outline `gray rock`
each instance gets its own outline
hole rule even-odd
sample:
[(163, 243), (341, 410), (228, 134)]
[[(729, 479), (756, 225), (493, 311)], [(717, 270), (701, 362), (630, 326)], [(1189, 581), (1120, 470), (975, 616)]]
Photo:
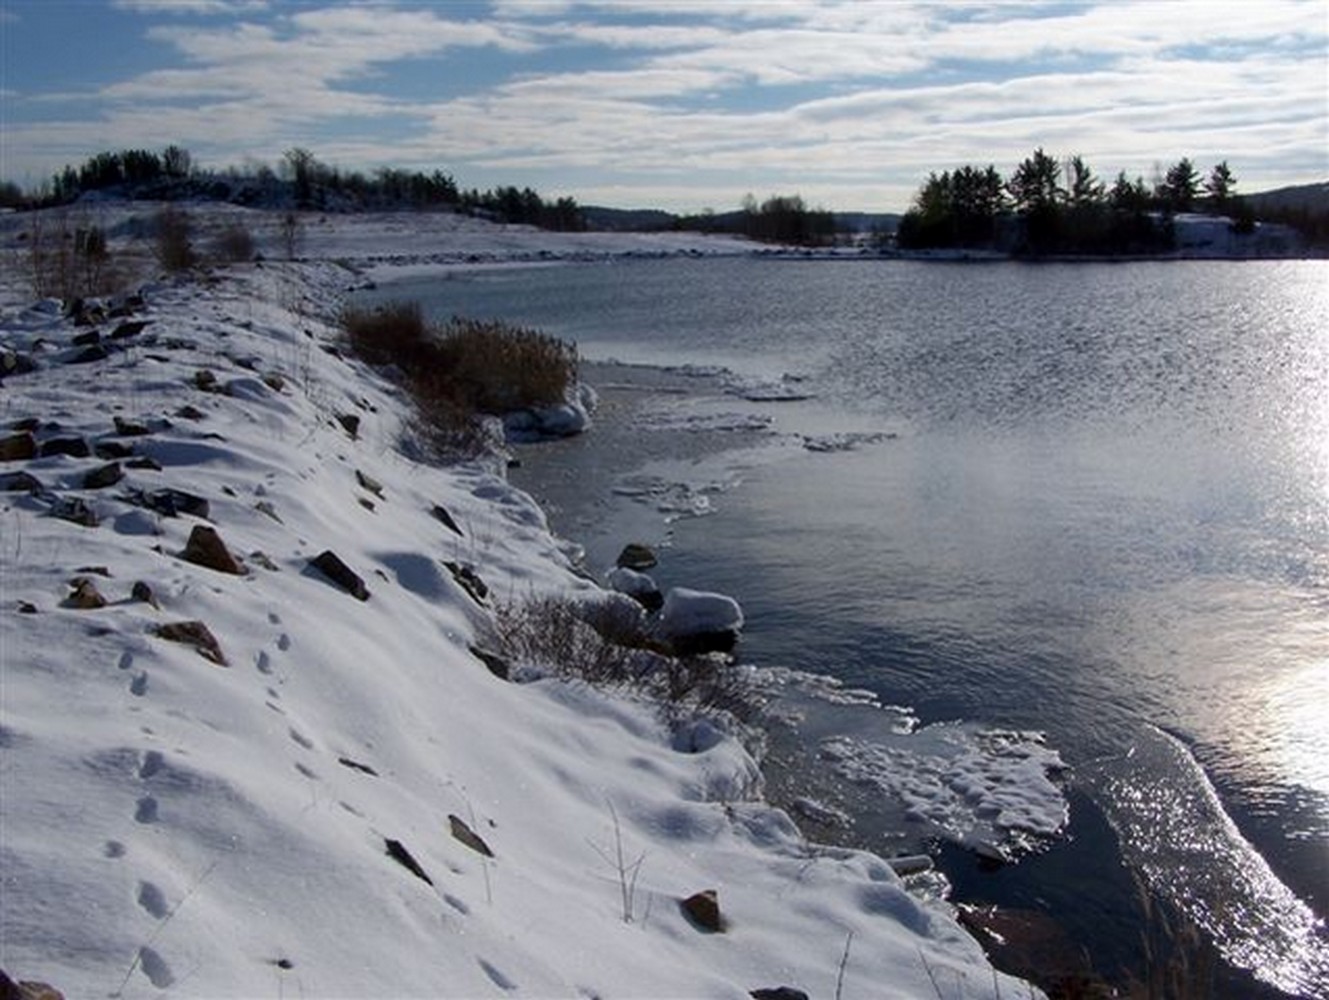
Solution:
[(0, 475), (0, 492), (39, 492), (43, 487), (41, 482), (34, 476), (24, 471), (19, 471)]
[(485, 857), (493, 858), (495, 855), (486, 842), (458, 817), (450, 814), (449, 819), (451, 835), (461, 843)]
[(42, 442), (39, 451), (41, 457), (48, 457), (61, 455), (79, 458), (89, 457), (92, 453), (91, 449), (87, 441), (83, 437), (71, 436), (52, 438)]

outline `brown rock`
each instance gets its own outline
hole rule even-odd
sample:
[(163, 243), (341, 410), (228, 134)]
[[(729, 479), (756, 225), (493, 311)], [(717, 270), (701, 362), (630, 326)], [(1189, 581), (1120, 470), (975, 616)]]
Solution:
[(359, 416), (352, 414), (339, 414), (335, 417), (339, 423), (352, 439), (358, 439), (360, 422)]
[(189, 562), (232, 575), (244, 575), (245, 571), (243, 565), (232, 555), (215, 529), (207, 525), (194, 525), (182, 555)]
[(710, 932), (718, 933), (725, 931), (725, 924), (719, 908), (717, 891), (709, 888), (680, 901), (680, 907), (685, 915), (697, 928)]
[(191, 620), (164, 624), (155, 629), (155, 634), (164, 640), (181, 643), (192, 646), (205, 658), (221, 666), (228, 666), (227, 661), (216, 638), (201, 621)]
[(149, 604), (154, 608), (160, 610), (160, 605), (151, 586), (147, 583), (143, 581), (138, 581), (133, 584), (131, 595), (133, 599)]
[(145, 436), (152, 433), (150, 427), (144, 423), (128, 420), (116, 415), (113, 419), (116, 434), (123, 436)]
[(25, 431), (20, 433), (0, 438), (0, 461), (6, 461), (27, 460), (35, 457), (37, 451), (35, 439), (31, 432)]
[(310, 561), (309, 565), (319, 571), (329, 579), (361, 601), (366, 601), (370, 594), (362, 578), (353, 571), (331, 550), (326, 550)]
[(89, 577), (79, 577), (70, 581), (71, 592), (64, 601), (64, 606), (79, 610), (95, 610), (106, 606), (108, 602), (98, 590), (94, 582)]
[(102, 489), (116, 484), (124, 478), (124, 471), (119, 462), (112, 462), (89, 471), (83, 478), (83, 489)]

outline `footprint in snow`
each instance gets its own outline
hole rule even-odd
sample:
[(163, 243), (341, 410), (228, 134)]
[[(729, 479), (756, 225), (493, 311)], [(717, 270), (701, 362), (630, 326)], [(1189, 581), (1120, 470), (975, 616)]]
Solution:
[(166, 989), (175, 983), (174, 976), (168, 964), (155, 949), (145, 945), (139, 949), (139, 966), (152, 984), (159, 989)]
[(289, 734), (290, 738), (301, 747), (307, 750), (312, 750), (314, 746), (314, 742), (294, 728), (289, 728)]
[(446, 893), (442, 896), (445, 902), (462, 915), (470, 915), (470, 908), (464, 901), (455, 896)]
[(140, 881), (137, 899), (139, 906), (156, 919), (162, 919), (169, 913), (170, 908), (162, 891), (152, 883), (147, 881)]
[(291, 640), (289, 634), (283, 632), (277, 639), (277, 646), (279, 650), (283, 652), (288, 651), (291, 647)]
[(129, 687), (130, 693), (137, 697), (141, 697), (146, 693), (148, 685), (148, 674), (144, 671), (140, 671), (132, 680)]
[(133, 667), (134, 657), (132, 651), (126, 650), (121, 655), (118, 662), (118, 668), (121, 670), (127, 670)]
[(143, 824), (151, 824), (157, 822), (159, 817), (159, 806), (157, 801), (151, 794), (138, 798), (134, 818), (136, 822)]
[(281, 619), (279, 615), (275, 612), (269, 612), (268, 617), (269, 624), (277, 625), (281, 624)]
[(517, 989), (517, 984), (505, 975), (502, 971), (483, 959), (477, 959), (478, 962), (482, 969), (494, 984), (505, 991), (511, 991)]
[(124, 844), (115, 840), (109, 840), (104, 843), (102, 850), (103, 857), (113, 859), (123, 858), (126, 853), (126, 848)]
[(258, 671), (264, 674), (271, 674), (273, 670), (271, 662), (271, 658), (267, 651), (260, 651), (257, 655), (255, 664)]
[(146, 781), (160, 771), (165, 759), (160, 751), (150, 750), (143, 753), (137, 773), (138, 778)]

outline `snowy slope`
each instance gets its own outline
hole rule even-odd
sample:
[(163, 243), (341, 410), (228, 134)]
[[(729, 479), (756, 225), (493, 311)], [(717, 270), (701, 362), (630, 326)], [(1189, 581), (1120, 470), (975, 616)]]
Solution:
[[(997, 975), (947, 912), (909, 897), (888, 864), (870, 855), (809, 846), (785, 815), (761, 804), (756, 764), (734, 739), (684, 754), (650, 709), (558, 681), (512, 684), (495, 677), (470, 649), (490, 642), (493, 604), (553, 593), (596, 599), (535, 507), (491, 466), (430, 467), (405, 457), (406, 408), (391, 384), (335, 349), (338, 298), (358, 278), (344, 262), (381, 263), (396, 254), (447, 256), (658, 252), (659, 244), (622, 235), (603, 245), (467, 222), (465, 236), (409, 234), (399, 218), (325, 221), (300, 264), (235, 265), (202, 278), (153, 282), (131, 316), (78, 328), (49, 303), (33, 306), (15, 268), (6, 275), (0, 344), (37, 367), (5, 378), (0, 394), (0, 437), (20, 456), (28, 442), (81, 439), (94, 453), (0, 460), (0, 728), (0, 966), (14, 978), (44, 980), (73, 996), (312, 997), (746, 997), (754, 988), (790, 986), (816, 997), (1029, 996), (1027, 987)], [(212, 526), (245, 571), (237, 576), (183, 558), (197, 526)], [(681, 911), (678, 900), (708, 888), (717, 892), (725, 930), (705, 932)], [(225, 665), (160, 633), (175, 622), (202, 622), (217, 641)], [(324, 550), (333, 550), (370, 591), (362, 601), (309, 565)], [(468, 567), (490, 587), (487, 602), (475, 601), (444, 563)], [(207, 515), (168, 512), (165, 489), (208, 501)], [(84, 609), (67, 600), (83, 578), (107, 603)], [(85, 358), (73, 338), (100, 331), (107, 356)], [(115, 463), (124, 477), (100, 488), (85, 476)], [(389, 855), (390, 843), (405, 849), (429, 882)], [(138, 334), (106, 339), (124, 321), (149, 321)], [(64, 520), (78, 498), (97, 526)], [(446, 509), (459, 534), (434, 514)]]

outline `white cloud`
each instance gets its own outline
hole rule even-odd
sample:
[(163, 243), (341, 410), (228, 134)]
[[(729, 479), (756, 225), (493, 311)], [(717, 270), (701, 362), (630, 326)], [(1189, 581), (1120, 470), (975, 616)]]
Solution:
[(145, 14), (171, 14), (220, 15), (255, 12), (265, 10), (269, 7), (268, 0), (113, 0), (112, 5), (119, 9)]
[[(1127, 3), (1046, 10), (1026, 5), (853, 2), (571, 2), (500, 0), (483, 20), (452, 19), (447, 6), (303, 6), (201, 26), (155, 24), (147, 36), (172, 48), (181, 61), (109, 85), (92, 120), (62, 122), (53, 130), (5, 127), (6, 145), (34, 157), (86, 135), (81, 156), (100, 148), (175, 140), (224, 163), (302, 143), (341, 166), (419, 165), (538, 181), (576, 176), (605, 191), (615, 184), (682, 192), (690, 176), (711, 191), (774, 189), (847, 193), (889, 192), (900, 208), (928, 170), (990, 160), (1005, 171), (1039, 144), (1060, 155), (1081, 152), (1100, 173), (1147, 173), (1153, 161), (1189, 154), (1200, 162), (1228, 158), (1244, 184), (1295, 165), (1307, 180), (1329, 175), (1328, 33), (1322, 3), (1268, 0), (1257, 8), (1227, 3)], [(389, 70), (403, 60), (428, 60), (442, 78), (458, 50), (492, 52), (491, 84), (463, 86), (464, 97), (435, 101), (393, 93)], [(389, 139), (374, 133), (383, 120), (395, 123)]]

